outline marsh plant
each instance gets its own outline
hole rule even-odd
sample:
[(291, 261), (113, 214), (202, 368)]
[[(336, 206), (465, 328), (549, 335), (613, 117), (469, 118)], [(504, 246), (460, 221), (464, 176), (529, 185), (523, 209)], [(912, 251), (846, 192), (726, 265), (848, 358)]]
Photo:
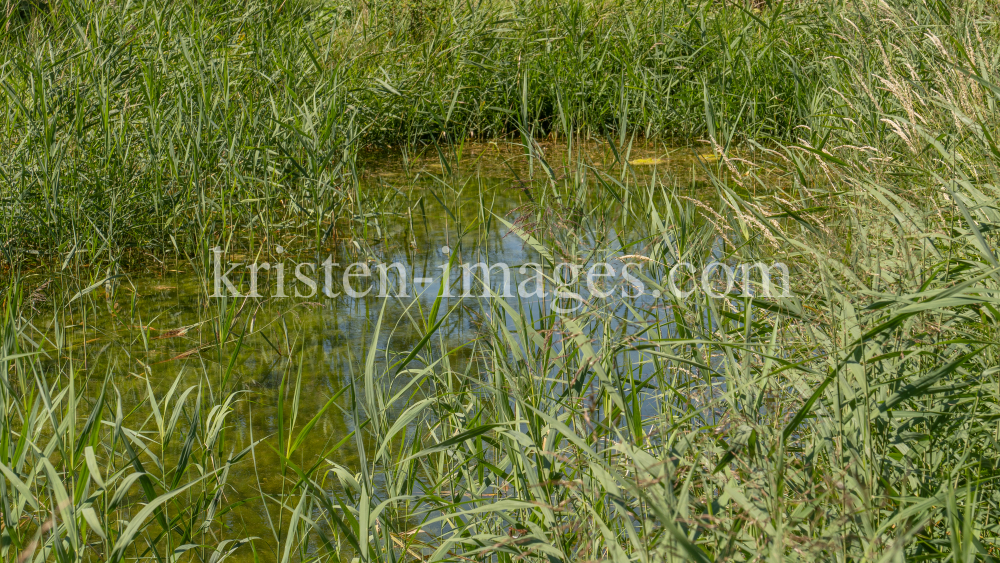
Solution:
[[(634, 2), (327, 3), (89, 2), (67, 0), (7, 14), (0, 46), (0, 187), (5, 285), (0, 324), (0, 551), (6, 560), (305, 561), (993, 561), (1000, 557), (1000, 366), (998, 292), (1000, 38), (994, 1)], [(419, 243), (449, 236), (445, 273), (510, 252), (547, 267), (620, 261), (659, 296), (588, 299), (569, 312), (493, 293), (456, 300), (445, 282), (422, 296), (356, 299), (336, 325), (306, 312), (325, 305), (212, 293), (213, 247), (257, 259), (292, 239), (313, 263), (420, 261)], [(757, 264), (786, 263), (793, 280), (789, 297), (733, 290), (682, 298), (668, 287), (676, 264)], [(144, 271), (165, 278), (170, 270), (194, 272), (183, 322), (144, 312), (143, 303), (168, 290), (140, 281)], [(517, 147), (502, 165), (504, 185), (490, 184), (471, 153), (477, 139)], [(390, 183), (368, 178), (372, 149), (397, 151), (405, 169)], [(334, 346), (345, 368), (328, 377)]]

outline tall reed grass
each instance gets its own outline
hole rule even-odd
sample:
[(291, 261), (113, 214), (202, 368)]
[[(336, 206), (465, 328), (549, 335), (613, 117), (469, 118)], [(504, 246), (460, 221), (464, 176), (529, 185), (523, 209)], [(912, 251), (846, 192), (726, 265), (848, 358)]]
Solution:
[[(226, 5), (211, 3), (84, 5), (64, 1), (14, 23), (4, 41), (3, 181), (9, 279), (0, 329), (3, 420), (0, 455), (4, 558), (41, 560), (174, 559), (558, 561), (994, 561), (998, 552), (1000, 397), (998, 214), (998, 33), (995, 2), (899, 2), (775, 3), (759, 9), (731, 3), (447, 3)], [(480, 299), (478, 337), (456, 348), (438, 331), (452, 310), (441, 296), (428, 311), (415, 304), (405, 322), (416, 343), (397, 350), (376, 335), (364, 344), (339, 397), (352, 444), (303, 445), (316, 424), (336, 411), (298, 412), (305, 374), (291, 361), (278, 392), (277, 435), (238, 438), (225, 418), (251, 399), (236, 383), (244, 345), (237, 304), (207, 301), (204, 362), (191, 362), (196, 384), (123, 402), (117, 390), (127, 379), (155, 380), (156, 369), (129, 357), (97, 373), (63, 337), (64, 316), (108, 312), (86, 273), (39, 312), (23, 283), (24, 249), (116, 265), (129, 250), (174, 247), (196, 260), (221, 241), (250, 246), (279, 227), (313, 233), (321, 246), (330, 227), (371, 242), (352, 228), (378, 209), (360, 186), (356, 154), (365, 146), (431, 144), (517, 134), (533, 164), (532, 201), (516, 218), (491, 215), (481, 194), (443, 173), (442, 205), (475, 205), (481, 219), (462, 243), (488, 253), (487, 221), (499, 221), (535, 253), (583, 264), (626, 255), (643, 265), (643, 284), (661, 289), (672, 263), (783, 261), (792, 268), (794, 297), (774, 299), (745, 296), (594, 301), (570, 315), (493, 296)], [(715, 156), (698, 160), (712, 197), (692, 191), (684, 176), (669, 170), (641, 177), (624, 156), (635, 142), (657, 139), (703, 140)], [(272, 537), (250, 538), (228, 529), (220, 515), (235, 503), (227, 477), (235, 463), (280, 476), (281, 488), (259, 492)], [(553, 133), (570, 141), (597, 136), (621, 158), (612, 170), (599, 169), (572, 150), (562, 163), (550, 162), (534, 137)], [(442, 170), (462, 167), (457, 151), (441, 150)], [(330, 448), (352, 447), (354, 461), (327, 459)], [(389, 330), (381, 314), (371, 319), (373, 336)], [(275, 464), (255, 461), (266, 447)]]
[(73, 250), (114, 261), (144, 252), (192, 252), (202, 239), (254, 246), (247, 233), (260, 224), (323, 230), (333, 223), (348, 231), (374, 203), (357, 185), (356, 153), (367, 149), (514, 136), (612, 136), (622, 145), (636, 138), (690, 140), (710, 133), (726, 140), (770, 135), (785, 139), (818, 108), (820, 60), (828, 44), (821, 7), (780, 5), (768, 13), (679, 2), (602, 3), (592, 2), (327, 2), (292, 0), (283, 3), (145, 2), (91, 3), (65, 0), (8, 9), (3, 24), (0, 112), (0, 180), (3, 184), (3, 237), (11, 252), (67, 253)]

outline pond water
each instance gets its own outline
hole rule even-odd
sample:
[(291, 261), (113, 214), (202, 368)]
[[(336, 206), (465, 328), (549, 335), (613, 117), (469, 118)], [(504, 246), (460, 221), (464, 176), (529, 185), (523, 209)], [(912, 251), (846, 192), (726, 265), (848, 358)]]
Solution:
[[(358, 383), (373, 345), (378, 370), (397, 363), (418, 344), (430, 323), (444, 318), (424, 355), (439, 359), (445, 349), (454, 369), (476, 368), (471, 344), (483, 328), (484, 315), (477, 298), (461, 298), (461, 265), (480, 262), (508, 264), (513, 272), (510, 288), (530, 278), (516, 269), (526, 263), (544, 261), (537, 248), (510, 228), (529, 234), (541, 213), (576, 222), (579, 235), (563, 241), (576, 247), (550, 250), (574, 256), (603, 245), (612, 255), (639, 252), (606, 240), (642, 239), (643, 233), (599, 232), (603, 225), (580, 208), (545, 193), (549, 173), (558, 177), (575, 173), (571, 167), (553, 167), (498, 146), (467, 147), (461, 156), (445, 152), (407, 158), (374, 156), (362, 161), (361, 190), (371, 194), (397, 193), (393, 206), (353, 220), (351, 229), (336, 229), (317, 252), (308, 235), (285, 234), (262, 238), (255, 248), (151, 265), (144, 271), (125, 272), (105, 286), (97, 287), (52, 318), (41, 303), (33, 322), (38, 337), (89, 374), (96, 393), (105, 374), (111, 373), (128, 422), (135, 428), (150, 422), (147, 384), (160, 401), (201, 383), (203, 394), (246, 393), (250, 400), (236, 402), (224, 430), (226, 447), (238, 450), (266, 437), (288, 437), (288, 421), (294, 416), (296, 433), (334, 397), (339, 397), (307, 434), (292, 458), (301, 468), (328, 461), (355, 468), (360, 462), (352, 436), (357, 420), (350, 408), (352, 394), (360, 401)], [(226, 503), (239, 505), (222, 515), (229, 538), (260, 537), (256, 554), (242, 549), (235, 558), (274, 560), (281, 556), (268, 550), (282, 515), (264, 500), (280, 498), (293, 484), (276, 470), (281, 460), (273, 448), (260, 446), (251, 453), (252, 461), (233, 466)], [(628, 156), (634, 165), (623, 171), (609, 150), (592, 148), (588, 158), (596, 167), (614, 170), (620, 183), (646, 181), (656, 175), (699, 181), (699, 167), (690, 151), (637, 150)], [(48, 277), (79, 289), (88, 285), (79, 267), (54, 273), (38, 270), (31, 278), (39, 284)], [(226, 273), (234, 263), (242, 263), (227, 276), (243, 296), (214, 297), (214, 258)], [(390, 292), (380, 284), (377, 264), (399, 263), (405, 273), (406, 296), (398, 296), (399, 270), (390, 270)], [(427, 318), (441, 289), (443, 269), (451, 260), (449, 291), (457, 296), (442, 299), (436, 320)], [(259, 298), (247, 297), (250, 276), (246, 264), (266, 261), (272, 269), (259, 272)], [(372, 276), (351, 275), (346, 283), (363, 296), (350, 297), (343, 284), (347, 264), (367, 264)], [(549, 297), (521, 299), (526, 310), (548, 310)], [(276, 297), (277, 264), (283, 263), (287, 298)], [(301, 271), (316, 282), (317, 292), (294, 276), (302, 263), (315, 264)], [(565, 147), (548, 147), (551, 162), (568, 162)], [(325, 295), (322, 291), (327, 274), (337, 295)], [(177, 460), (173, 453), (160, 461), (168, 467)], [(162, 455), (150, 441), (150, 452)], [(338, 265), (323, 266), (328, 257)], [(591, 181), (587, 189), (601, 189)]]

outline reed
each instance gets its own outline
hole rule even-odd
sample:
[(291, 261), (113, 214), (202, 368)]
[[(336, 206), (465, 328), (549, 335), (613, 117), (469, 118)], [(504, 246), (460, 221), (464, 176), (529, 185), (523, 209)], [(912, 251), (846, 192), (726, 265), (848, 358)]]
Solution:
[[(0, 184), (6, 259), (0, 333), (2, 556), (12, 560), (522, 561), (993, 561), (1000, 557), (1000, 391), (997, 132), (1000, 83), (996, 2), (791, 2), (752, 6), (723, 2), (441, 2), (97, 3), (63, 0), (39, 10), (8, 10), (0, 43)], [(450, 232), (475, 257), (495, 251), (491, 228), (499, 223), (540, 261), (634, 261), (657, 298), (589, 300), (570, 314), (492, 294), (469, 303), (477, 336), (459, 344), (444, 335), (451, 317), (471, 313), (445, 298), (407, 303), (402, 321), (386, 318), (387, 300), (370, 310), (367, 335), (335, 390), (312, 402), (313, 327), (277, 302), (210, 299), (203, 283), (180, 374), (165, 382), (149, 355), (156, 337), (128, 285), (140, 256), (180, 259), (204, 274), (214, 245), (260, 254), (281, 237), (297, 237), (314, 251), (379, 256), (397, 239), (411, 240), (413, 215), (422, 204), (444, 207)], [(720, 298), (675, 296), (664, 283), (673, 264), (787, 263), (794, 291), (790, 297), (760, 298), (737, 289)], [(471, 139), (516, 142), (525, 156), (513, 175), (532, 198), (512, 216), (493, 213), (486, 182), (461, 179)], [(369, 149), (437, 154), (441, 172), (417, 195), (365, 182)], [(690, 177), (677, 167), (647, 172), (630, 155), (641, 147), (696, 146)], [(246, 358), (260, 349), (275, 359), (273, 389), (250, 386)], [(244, 432), (231, 422), (268, 402), (275, 410), (267, 433)], [(252, 536), (234, 514), (252, 503), (266, 533)], [(599, 141), (613, 164), (600, 166), (580, 147)], [(557, 154), (543, 146), (547, 136), (573, 147)]]
[[(816, 110), (821, 54), (828, 46), (827, 36), (810, 23), (822, 14), (820, 7), (780, 5), (767, 12), (683, 2), (591, 3), (342, 2), (287, 1), (282, 3), (144, 2), (97, 3), (69, 0), (7, 9), (0, 75), (0, 180), (3, 186), (3, 237), (10, 251), (65, 254), (75, 249), (110, 261), (194, 250), (202, 239), (251, 247), (258, 222), (325, 232), (331, 223), (348, 232), (374, 203), (357, 185), (356, 154), (370, 149), (517, 137), (522, 130), (533, 136), (613, 136), (622, 145), (631, 139), (671, 139), (684, 143), (717, 131), (727, 140), (772, 136), (785, 139)], [(712, 119), (705, 121), (706, 104), (712, 107)]]

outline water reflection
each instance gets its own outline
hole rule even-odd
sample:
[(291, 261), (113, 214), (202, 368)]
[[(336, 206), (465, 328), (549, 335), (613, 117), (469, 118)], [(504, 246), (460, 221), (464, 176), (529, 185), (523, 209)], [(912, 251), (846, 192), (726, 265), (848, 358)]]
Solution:
[[(443, 298), (436, 318), (427, 318), (436, 298), (443, 290), (442, 266), (454, 260), (447, 285), (460, 294), (462, 264), (503, 262), (511, 266), (513, 288), (526, 279), (516, 269), (525, 263), (547, 261), (538, 248), (511, 232), (510, 223), (529, 233), (534, 225), (517, 222), (524, 211), (547, 214), (546, 200), (576, 231), (565, 243), (573, 248), (553, 248), (551, 259), (578, 259), (602, 248), (602, 259), (610, 261), (637, 250), (618, 245), (620, 238), (641, 239), (645, 234), (610, 231), (584, 212), (587, 193), (574, 204), (561, 200), (565, 195), (545, 192), (552, 179), (514, 153), (485, 158), (494, 149), (486, 146), (463, 155), (475, 164), (464, 168), (415, 158), (405, 163), (367, 165), (378, 173), (364, 179), (364, 188), (373, 194), (392, 189), (405, 194), (406, 201), (355, 220), (367, 236), (346, 238), (338, 226), (320, 251), (306, 239), (290, 237), (260, 244), (254, 253), (226, 254), (231, 261), (285, 261), (288, 279), (298, 263), (334, 259), (342, 265), (332, 268), (333, 279), (341, 279), (347, 263), (404, 264), (410, 296), (380, 298), (378, 283), (366, 297), (315, 295), (306, 299), (274, 299), (275, 271), (268, 271), (259, 278), (261, 298), (212, 298), (211, 267), (203, 261), (178, 262), (146, 275), (129, 274), (109, 300), (91, 299), (66, 311), (65, 338), (81, 368), (99, 376), (91, 379), (96, 397), (103, 374), (111, 372), (129, 417), (139, 421), (152, 415), (145, 398), (147, 380), (158, 400), (197, 385), (218, 405), (218, 395), (233, 390), (247, 393), (251, 400), (237, 403), (225, 429), (227, 446), (238, 450), (266, 437), (291, 438), (279, 422), (295, 419), (295, 434), (334, 397), (341, 397), (305, 436), (292, 461), (304, 468), (327, 461), (354, 468), (360, 463), (353, 441), (343, 441), (364, 419), (349, 409), (356, 382), (374, 342), (379, 369), (399, 363), (422, 340), (425, 329), (440, 318), (445, 318), (418, 365), (441, 358), (440, 350), (455, 350), (447, 358), (456, 371), (477, 368), (471, 345), (492, 311), (481, 310), (479, 299)], [(259, 537), (271, 545), (280, 515), (267, 507), (291, 489), (292, 484), (276, 470), (282, 459), (272, 447), (257, 447), (252, 462), (234, 465), (227, 503), (236, 506), (223, 515), (232, 537)], [(606, 312), (617, 319), (607, 327), (631, 335), (643, 330), (643, 323), (669, 323), (669, 310), (657, 311), (654, 298), (634, 305), (653, 317), (640, 319), (612, 299)], [(548, 316), (552, 297), (513, 299), (511, 305)], [(177, 451), (157, 452), (151, 442), (150, 449), (167, 466), (176, 462)], [(651, 414), (658, 407), (649, 392), (640, 407)], [(176, 429), (179, 441), (190, 431), (190, 424), (183, 420)], [(647, 162), (639, 162), (642, 175), (658, 173)], [(267, 561), (278, 556), (261, 548), (256, 555)], [(575, 172), (565, 165), (551, 173), (564, 176)], [(555, 334), (549, 344), (561, 348), (563, 335)], [(402, 400), (388, 418), (394, 419), (406, 405)], [(691, 166), (690, 158), (676, 165), (686, 172)], [(633, 359), (624, 352), (618, 360), (623, 365)], [(382, 331), (374, 335), (378, 318), (382, 318)], [(505, 316), (508, 330), (518, 328)]]

